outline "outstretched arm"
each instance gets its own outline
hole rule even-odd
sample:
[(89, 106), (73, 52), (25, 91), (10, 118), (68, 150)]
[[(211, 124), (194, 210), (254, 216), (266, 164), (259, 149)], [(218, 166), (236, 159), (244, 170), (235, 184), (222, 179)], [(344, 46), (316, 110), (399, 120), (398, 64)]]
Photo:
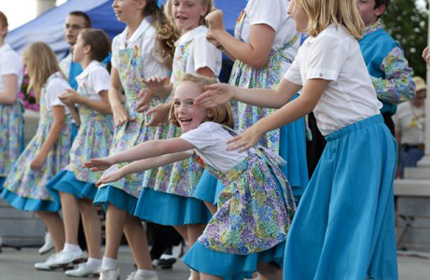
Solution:
[(90, 168), (94, 171), (99, 171), (104, 170), (110, 167), (111, 165), (122, 162), (130, 162), (150, 158), (158, 157), (163, 155), (181, 152), (195, 148), (190, 143), (180, 138), (173, 138), (171, 139), (159, 140), (155, 140), (147, 141), (134, 147), (118, 153), (112, 156), (106, 158), (98, 159), (92, 159), (88, 162), (84, 164), (84, 167)]
[(117, 181), (122, 178), (129, 174), (140, 172), (150, 169), (159, 167), (182, 160), (189, 158), (191, 154), (183, 152), (169, 154), (153, 158), (136, 161), (126, 165), (116, 171), (110, 173), (103, 176), (96, 184), (98, 186), (102, 184), (106, 184), (112, 182)]
[(252, 105), (273, 108), (279, 108), (284, 105), (300, 90), (301, 86), (291, 82), (286, 79), (282, 79), (279, 85), (274, 89), (251, 89), (241, 88), (224, 84), (214, 84), (205, 87), (205, 92), (197, 97), (195, 101), (195, 105), (207, 108), (212, 108), (226, 103), (232, 99)]
[(229, 145), (228, 149), (231, 150), (239, 149), (243, 151), (257, 144), (265, 133), (274, 129), (278, 128), (294, 121), (303, 116), (304, 116), (312, 111), (321, 97), (326, 87), (330, 81), (319, 79), (311, 79), (306, 82), (301, 94), (298, 98), (285, 105), (281, 109), (270, 115), (265, 117), (249, 128), (244, 133), (233, 138), (228, 141)]

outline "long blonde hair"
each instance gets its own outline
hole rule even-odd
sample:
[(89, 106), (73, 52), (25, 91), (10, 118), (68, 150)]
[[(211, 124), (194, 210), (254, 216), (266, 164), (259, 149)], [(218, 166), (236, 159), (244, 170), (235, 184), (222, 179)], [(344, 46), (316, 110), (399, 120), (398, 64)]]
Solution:
[(297, 6), (303, 8), (309, 19), (307, 31), (310, 35), (314, 37), (316, 36), (331, 24), (334, 24), (337, 28), (340, 23), (348, 30), (351, 35), (357, 39), (362, 38), (362, 31), (364, 27), (364, 24), (359, 13), (355, 0), (293, 0)]
[(26, 66), (27, 71), (30, 81), (28, 91), (34, 90), (35, 96), (38, 103), (40, 99), (41, 91), (43, 86), (51, 75), (59, 71), (61, 71), (55, 55), (52, 49), (46, 44), (42, 42), (34, 42), (28, 47), (24, 51), (22, 55), (24, 59)]

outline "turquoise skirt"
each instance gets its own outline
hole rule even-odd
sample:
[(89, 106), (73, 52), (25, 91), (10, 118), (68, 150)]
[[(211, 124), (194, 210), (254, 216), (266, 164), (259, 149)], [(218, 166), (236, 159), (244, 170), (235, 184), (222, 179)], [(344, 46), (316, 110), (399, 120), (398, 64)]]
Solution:
[(18, 195), (4, 188), (1, 194), (2, 198), (6, 200), (9, 204), (15, 208), (26, 211), (42, 211), (57, 212), (60, 210), (61, 204), (56, 201), (52, 201), (36, 199), (26, 198)]
[(59, 173), (52, 179), (47, 183), (47, 188), (50, 193), (56, 201), (60, 202), (59, 192), (63, 192), (65, 193), (72, 194), (78, 199), (88, 199), (93, 200), (96, 194), (97, 189), (94, 183), (85, 182), (78, 180), (73, 172), (66, 170), (64, 170)]
[(144, 220), (163, 225), (175, 226), (179, 226), (191, 224), (206, 224), (211, 218), (211, 214), (210, 212), (202, 201), (195, 198), (191, 198), (157, 191), (149, 188), (144, 188), (141, 193), (135, 210), (134, 215)]
[(108, 185), (97, 189), (97, 191), (92, 204), (98, 205), (102, 205), (105, 210), (106, 211), (110, 203), (111, 204), (133, 216), (135, 211), (137, 202), (137, 198), (118, 188)]
[(327, 136), (327, 144), (308, 186), (302, 198), (287, 237), (284, 267), (284, 279), (292, 280), (323, 279), (398, 279), (394, 220), (393, 185), (397, 161), (395, 140), (384, 123), (381, 115), (376, 115), (343, 128)]
[(182, 260), (185, 264), (195, 271), (217, 276), (221, 277), (225, 280), (242, 280), (245, 278), (252, 278), (252, 274), (257, 271), (257, 266), (259, 262), (271, 262), (276, 264), (281, 268), (283, 262), (285, 247), (285, 241), (268, 250), (256, 254), (248, 255), (237, 255), (214, 251), (207, 248), (202, 245), (197, 241), (189, 250)]

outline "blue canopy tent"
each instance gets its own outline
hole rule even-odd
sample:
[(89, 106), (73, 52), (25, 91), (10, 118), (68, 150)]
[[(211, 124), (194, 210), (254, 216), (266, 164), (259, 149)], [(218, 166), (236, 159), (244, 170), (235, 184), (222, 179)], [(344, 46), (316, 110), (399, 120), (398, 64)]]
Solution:
[[(24, 25), (9, 32), (6, 40), (17, 52), (22, 52), (25, 47), (35, 41), (41, 41), (45, 42), (51, 46), (59, 58), (66, 55), (70, 47), (64, 39), (63, 27), (65, 18), (69, 12), (77, 10), (87, 12), (91, 18), (93, 23), (93, 27), (102, 29), (112, 38), (119, 33), (125, 28), (125, 24), (118, 21), (115, 16), (112, 7), (113, 0), (69, 0), (64, 4), (50, 10)], [(225, 17), (224, 22), (228, 31), (233, 33), (236, 21), (241, 11), (246, 6), (246, 0), (215, 0), (215, 4), (217, 8), (223, 10)]]

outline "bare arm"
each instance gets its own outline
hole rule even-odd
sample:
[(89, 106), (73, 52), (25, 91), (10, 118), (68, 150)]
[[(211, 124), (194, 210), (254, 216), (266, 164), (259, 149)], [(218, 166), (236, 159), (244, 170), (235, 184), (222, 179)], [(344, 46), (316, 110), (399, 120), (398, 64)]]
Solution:
[(260, 69), (266, 64), (275, 36), (275, 31), (269, 25), (261, 24), (251, 25), (250, 32), (249, 43), (238, 40), (228, 33), (225, 29), (222, 22), (223, 20), (223, 14), (221, 10), (216, 10), (207, 15), (206, 19), (209, 24), (209, 34), (213, 37), (227, 50), (228, 54), (236, 59), (241, 61), (255, 69)]
[(115, 67), (112, 67), (111, 72), (111, 86), (108, 92), (108, 97), (109, 101), (112, 111), (114, 119), (114, 123), (116, 127), (121, 125), (129, 121), (133, 121), (123, 106), (121, 102), (121, 96), (122, 86), (120, 82), (120, 79), (118, 71)]
[(75, 121), (77, 125), (80, 125), (81, 123), (80, 117), (78, 112), (77, 108), (73, 105), (66, 104), (72, 117)]
[(329, 81), (320, 79), (312, 79), (307, 81), (300, 96), (296, 99), (285, 105), (281, 109), (270, 115), (265, 117), (249, 128), (241, 135), (235, 137), (228, 141), (231, 145), (227, 148), (231, 150), (240, 148), (243, 151), (257, 144), (263, 135), (267, 132), (285, 125), (294, 121), (301, 117), (306, 115), (312, 111), (321, 97)]
[(111, 114), (112, 110), (110, 106), (108, 92), (109, 91), (105, 90), (99, 93), (100, 96), (102, 100), (96, 101), (98, 100), (91, 100), (87, 98), (80, 95), (76, 103), (78, 103), (104, 114)]
[(116, 171), (109, 173), (102, 177), (97, 183), (97, 185), (105, 184), (116, 181), (124, 177), (129, 174), (140, 172), (150, 169), (159, 167), (182, 160), (189, 158), (192, 155), (182, 152), (174, 153), (152, 158), (135, 161), (131, 163), (124, 166)]
[(274, 89), (251, 89), (241, 88), (224, 84), (216, 84), (207, 86), (205, 92), (197, 97), (194, 104), (207, 108), (212, 108), (225, 103), (232, 99), (252, 105), (273, 108), (280, 108), (290, 100), (301, 88), (301, 86), (293, 83), (286, 79), (282, 79), (279, 85)]
[(12, 75), (8, 75), (2, 76), (3, 80), (4, 88), (4, 92), (0, 92), (0, 104), (14, 104), (17, 98), (18, 89), (17, 86), (18, 82), (18, 78), (16, 75), (10, 74)]

